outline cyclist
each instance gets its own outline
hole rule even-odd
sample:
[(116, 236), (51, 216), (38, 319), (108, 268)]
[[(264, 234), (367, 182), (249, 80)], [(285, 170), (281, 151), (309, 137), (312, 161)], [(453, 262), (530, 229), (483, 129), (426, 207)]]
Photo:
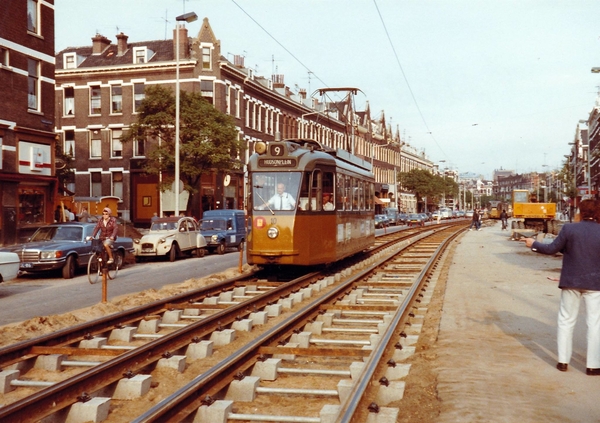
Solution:
[(110, 264), (114, 262), (112, 250), (112, 245), (117, 238), (118, 228), (118, 223), (115, 217), (111, 216), (112, 212), (109, 207), (105, 207), (102, 213), (102, 217), (99, 219), (91, 238), (95, 237), (98, 232), (100, 232), (100, 238), (107, 253), (109, 258), (106, 264)]

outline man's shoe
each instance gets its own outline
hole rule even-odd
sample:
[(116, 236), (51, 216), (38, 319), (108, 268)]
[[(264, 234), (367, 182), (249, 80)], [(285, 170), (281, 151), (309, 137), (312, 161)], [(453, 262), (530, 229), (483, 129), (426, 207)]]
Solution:
[(592, 376), (600, 376), (600, 368), (587, 368), (586, 370), (586, 374)]
[(557, 369), (562, 372), (566, 372), (568, 369), (568, 364), (566, 363), (562, 363), (558, 362), (556, 366)]
[(107, 264), (111, 264), (115, 262), (114, 261), (112, 258), (109, 258), (107, 262)]

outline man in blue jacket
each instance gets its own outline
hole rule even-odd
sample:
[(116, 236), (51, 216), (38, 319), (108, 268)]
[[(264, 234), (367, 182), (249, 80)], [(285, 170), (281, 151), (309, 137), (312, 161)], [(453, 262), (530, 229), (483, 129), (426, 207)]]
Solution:
[(536, 252), (551, 255), (561, 252), (563, 256), (563, 265), (560, 276), (559, 287), (561, 291), (560, 307), (558, 317), (557, 341), (558, 347), (558, 361), (557, 368), (561, 371), (567, 371), (572, 353), (573, 333), (577, 318), (581, 298), (585, 300), (586, 308), (587, 336), (587, 375), (600, 375), (600, 224), (596, 222), (596, 202), (592, 200), (585, 200), (580, 203), (580, 221), (576, 223), (565, 224), (554, 241), (550, 244), (539, 243), (532, 238), (523, 239), (527, 246)]

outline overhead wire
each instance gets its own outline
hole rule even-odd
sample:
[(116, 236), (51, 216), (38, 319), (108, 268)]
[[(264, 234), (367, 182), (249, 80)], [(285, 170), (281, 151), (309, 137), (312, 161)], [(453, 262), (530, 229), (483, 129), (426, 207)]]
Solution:
[(394, 45), (392, 41), (386, 25), (380, 10), (377, 4), (377, 0), (373, 0), (376, 9), (378, 14), (385, 33), (395, 58), (398, 66), (403, 77), (412, 99), (424, 125), (428, 133), (442, 153), (444, 157), (448, 158), (444, 150), (440, 145), (430, 129), (410, 84), (400, 61)]

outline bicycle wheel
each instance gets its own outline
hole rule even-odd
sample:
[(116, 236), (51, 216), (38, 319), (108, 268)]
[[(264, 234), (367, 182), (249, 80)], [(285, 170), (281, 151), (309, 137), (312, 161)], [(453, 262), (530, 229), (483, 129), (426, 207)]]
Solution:
[(101, 271), (98, 264), (98, 258), (96, 254), (95, 254), (93, 255), (92, 255), (88, 263), (87, 270), (88, 279), (91, 284), (95, 284), (99, 280), (101, 275)]
[(114, 253), (113, 252), (114, 262), (108, 265), (108, 278), (112, 280), (113, 279), (117, 276), (119, 268), (122, 264), (123, 259), (120, 253), (116, 251)]

